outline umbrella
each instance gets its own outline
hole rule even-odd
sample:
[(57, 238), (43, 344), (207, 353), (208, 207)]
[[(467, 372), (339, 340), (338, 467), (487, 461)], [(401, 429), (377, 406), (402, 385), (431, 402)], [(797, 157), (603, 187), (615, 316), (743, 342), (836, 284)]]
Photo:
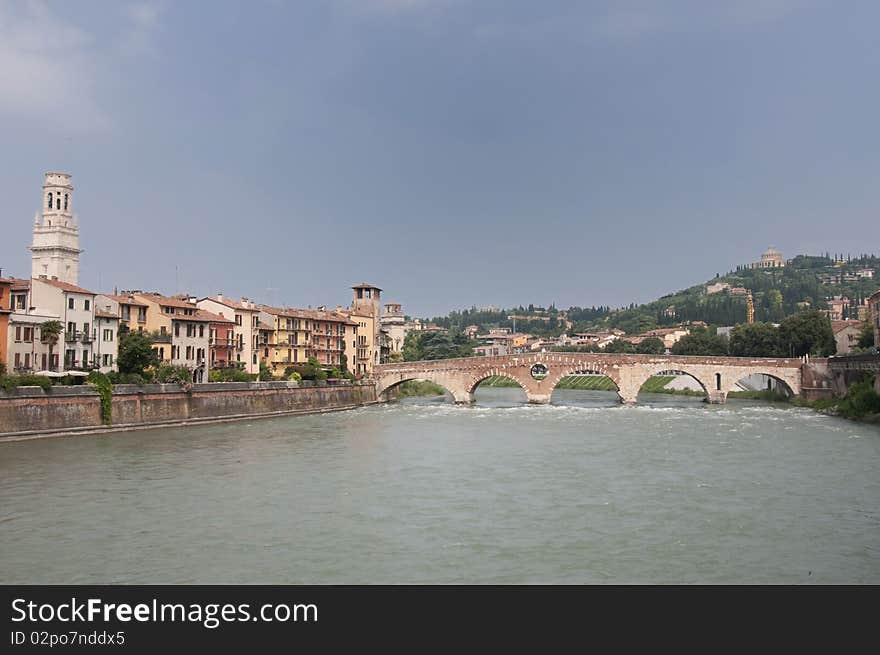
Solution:
[(69, 370), (64, 372), (65, 375), (67, 375), (79, 377), (86, 377), (90, 374), (89, 373), (81, 371), (71, 370)]
[(49, 377), (64, 377), (65, 373), (54, 371), (47, 370), (44, 370), (33, 373), (37, 375)]

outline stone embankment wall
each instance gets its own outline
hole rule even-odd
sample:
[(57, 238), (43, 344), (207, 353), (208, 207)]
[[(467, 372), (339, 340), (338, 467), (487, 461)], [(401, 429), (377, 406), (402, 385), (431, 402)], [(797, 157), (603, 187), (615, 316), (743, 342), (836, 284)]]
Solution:
[[(121, 429), (179, 423), (192, 423), (317, 412), (352, 408), (377, 401), (373, 384), (306, 387), (296, 387), (286, 382), (196, 384), (187, 393), (178, 384), (130, 385), (116, 385), (113, 391), (111, 429)], [(108, 429), (102, 422), (100, 397), (95, 389), (88, 385), (75, 386), (56, 386), (46, 393), (39, 387), (21, 387), (8, 392), (0, 390), (0, 438)]]

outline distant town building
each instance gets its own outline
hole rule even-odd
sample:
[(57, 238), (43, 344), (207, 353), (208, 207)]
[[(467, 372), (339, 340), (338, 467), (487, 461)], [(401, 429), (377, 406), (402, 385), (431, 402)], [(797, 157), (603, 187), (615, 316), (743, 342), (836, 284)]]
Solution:
[(831, 321), (839, 321), (848, 319), (851, 301), (847, 296), (834, 296), (826, 299), (828, 307), (825, 313), (828, 315)]
[(880, 290), (879, 290), (866, 299), (870, 310), (871, 323), (873, 327), (874, 337), (874, 348), (880, 348)]
[(710, 295), (715, 294), (730, 288), (730, 284), (726, 282), (718, 282), (706, 286), (706, 295)]

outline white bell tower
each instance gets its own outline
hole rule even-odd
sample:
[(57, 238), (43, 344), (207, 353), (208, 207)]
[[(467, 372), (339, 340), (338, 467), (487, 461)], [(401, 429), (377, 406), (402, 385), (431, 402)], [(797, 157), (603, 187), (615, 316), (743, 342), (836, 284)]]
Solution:
[(78, 285), (78, 269), (80, 252), (77, 219), (72, 213), (72, 198), (73, 188), (70, 175), (66, 173), (50, 172), (45, 175), (42, 200), (42, 218), (39, 211), (35, 217), (32, 246), (32, 277), (56, 278), (61, 281)]

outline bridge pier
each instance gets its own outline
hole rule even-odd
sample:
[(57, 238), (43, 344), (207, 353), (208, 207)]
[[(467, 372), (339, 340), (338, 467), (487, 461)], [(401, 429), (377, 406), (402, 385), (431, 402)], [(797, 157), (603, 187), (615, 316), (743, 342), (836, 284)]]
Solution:
[(727, 392), (713, 390), (709, 391), (707, 397), (705, 401), (711, 404), (725, 404), (726, 400)]
[(453, 397), (455, 404), (463, 405), (472, 404), (474, 403), (474, 394), (466, 391), (461, 391), (457, 390), (452, 392)]
[(621, 404), (628, 405), (634, 405), (637, 403), (637, 399), (638, 391), (634, 392), (628, 391), (618, 391), (618, 396), (620, 400)]
[(527, 399), (530, 404), (550, 404), (551, 400), (551, 394), (539, 394), (527, 393)]

